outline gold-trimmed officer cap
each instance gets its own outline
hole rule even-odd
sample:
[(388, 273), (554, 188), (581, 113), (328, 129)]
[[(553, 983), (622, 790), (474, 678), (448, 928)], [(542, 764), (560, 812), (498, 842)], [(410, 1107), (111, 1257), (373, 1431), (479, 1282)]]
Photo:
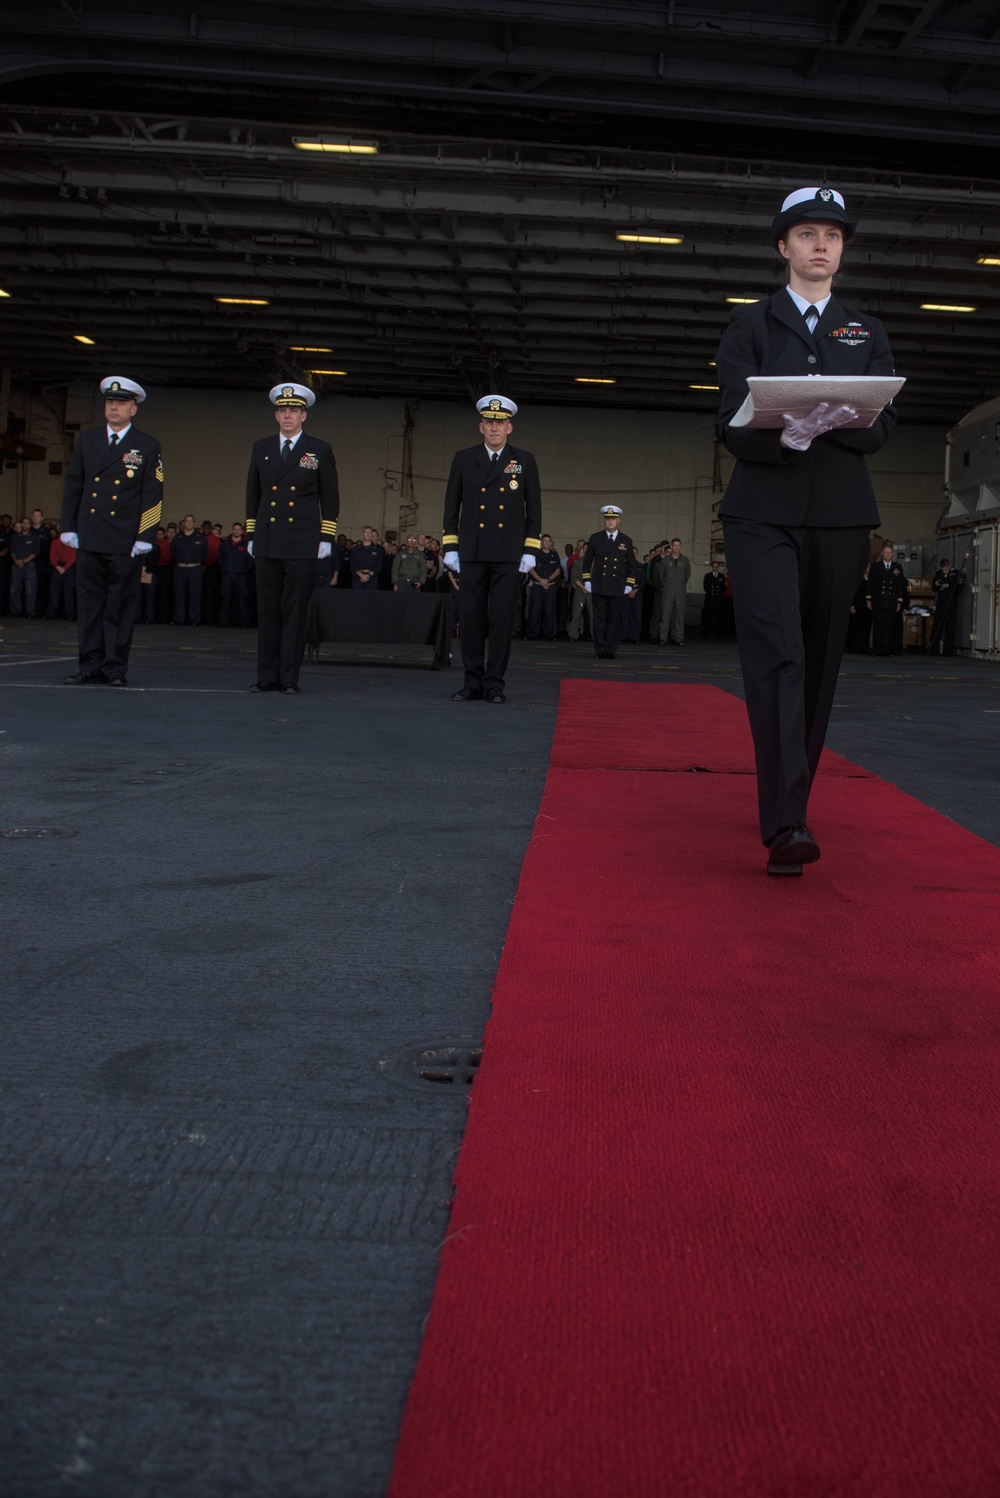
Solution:
[(107, 376), (100, 383), (100, 389), (105, 398), (133, 399), (140, 405), (146, 398), (146, 391), (136, 382), (123, 376)]
[(491, 394), (483, 397), (477, 401), (477, 410), (482, 420), (511, 420), (517, 415), (518, 408), (515, 402), (508, 397), (495, 394)]
[(269, 398), (273, 406), (277, 408), (295, 408), (308, 409), (315, 403), (316, 397), (313, 391), (303, 385), (292, 382), (283, 382), (272, 387), (269, 393)]
[(610, 516), (621, 517), (624, 512), (620, 507), (612, 504), (608, 504), (601, 507), (599, 513), (604, 517)]
[(858, 224), (847, 219), (845, 200), (840, 192), (827, 186), (799, 188), (788, 194), (772, 224), (772, 241), (775, 249), (790, 228), (797, 224), (815, 221), (833, 223), (843, 230), (845, 241), (851, 238), (856, 230)]

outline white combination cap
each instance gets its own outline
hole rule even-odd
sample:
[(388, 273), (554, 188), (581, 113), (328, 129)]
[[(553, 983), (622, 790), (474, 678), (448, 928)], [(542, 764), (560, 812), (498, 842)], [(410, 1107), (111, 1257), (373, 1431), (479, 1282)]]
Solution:
[(100, 382), (101, 393), (108, 397), (130, 398), (140, 404), (146, 399), (146, 392), (136, 381), (120, 376), (107, 376)]
[(494, 394), (482, 397), (476, 404), (476, 408), (482, 419), (505, 420), (511, 419), (517, 415), (518, 407), (509, 397)]
[(312, 390), (300, 384), (288, 382), (275, 385), (269, 392), (269, 399), (274, 407), (309, 408), (315, 404), (316, 396)]
[(603, 516), (614, 516), (619, 517), (623, 515), (623, 510), (617, 506), (612, 504), (608, 504), (601, 507), (599, 513)]

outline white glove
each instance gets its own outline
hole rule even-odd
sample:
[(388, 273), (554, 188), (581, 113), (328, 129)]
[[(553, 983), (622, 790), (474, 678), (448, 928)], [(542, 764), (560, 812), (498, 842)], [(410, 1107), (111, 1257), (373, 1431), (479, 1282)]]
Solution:
[(60, 539), (64, 545), (77, 549), (79, 548), (79, 540), (78, 533), (68, 531), (60, 534)]
[(535, 559), (533, 555), (528, 553), (523, 553), (521, 559), (519, 566), (519, 574), (527, 574), (535, 565)]
[(784, 446), (796, 451), (806, 451), (817, 436), (855, 420), (857, 416), (856, 410), (848, 405), (839, 405), (831, 410), (829, 403), (821, 402), (805, 417), (797, 418), (787, 413), (783, 414), (784, 430), (781, 440)]
[(253, 539), (248, 544), (248, 553), (252, 558), (253, 554)]
[(634, 590), (631, 586), (626, 586), (624, 592), (624, 596), (627, 598), (631, 596)]
[(460, 564), (459, 553), (455, 550), (450, 550), (445, 552), (443, 560), (445, 567), (457, 573), (460, 573)]
[(331, 543), (327, 541), (320, 541), (318, 549), (318, 559), (325, 559), (331, 555)]
[(584, 582), (584, 588), (589, 595), (592, 591), (592, 586), (590, 580)]
[(151, 543), (137, 541), (132, 548), (131, 554), (132, 558), (142, 555), (153, 550)]

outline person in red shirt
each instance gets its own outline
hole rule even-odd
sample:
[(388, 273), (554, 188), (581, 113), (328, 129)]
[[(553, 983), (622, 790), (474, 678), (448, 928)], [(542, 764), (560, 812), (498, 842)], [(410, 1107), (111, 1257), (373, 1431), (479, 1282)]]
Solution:
[(211, 625), (217, 623), (221, 575), (218, 560), (220, 538), (215, 532), (213, 524), (210, 520), (205, 520), (201, 525), (207, 548), (205, 561), (202, 566), (202, 624)]
[(68, 620), (76, 620), (76, 569), (77, 549), (65, 544), (58, 536), (51, 541), (49, 552), (51, 571), (48, 608), (45, 617), (52, 619), (63, 617)]

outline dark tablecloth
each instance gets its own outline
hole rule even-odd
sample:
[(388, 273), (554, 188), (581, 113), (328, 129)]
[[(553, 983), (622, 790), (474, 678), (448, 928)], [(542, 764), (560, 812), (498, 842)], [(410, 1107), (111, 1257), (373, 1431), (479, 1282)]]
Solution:
[(432, 670), (449, 665), (451, 617), (449, 595), (333, 588), (315, 589), (309, 608), (306, 639), (311, 652), (322, 642), (411, 644), (433, 645)]

